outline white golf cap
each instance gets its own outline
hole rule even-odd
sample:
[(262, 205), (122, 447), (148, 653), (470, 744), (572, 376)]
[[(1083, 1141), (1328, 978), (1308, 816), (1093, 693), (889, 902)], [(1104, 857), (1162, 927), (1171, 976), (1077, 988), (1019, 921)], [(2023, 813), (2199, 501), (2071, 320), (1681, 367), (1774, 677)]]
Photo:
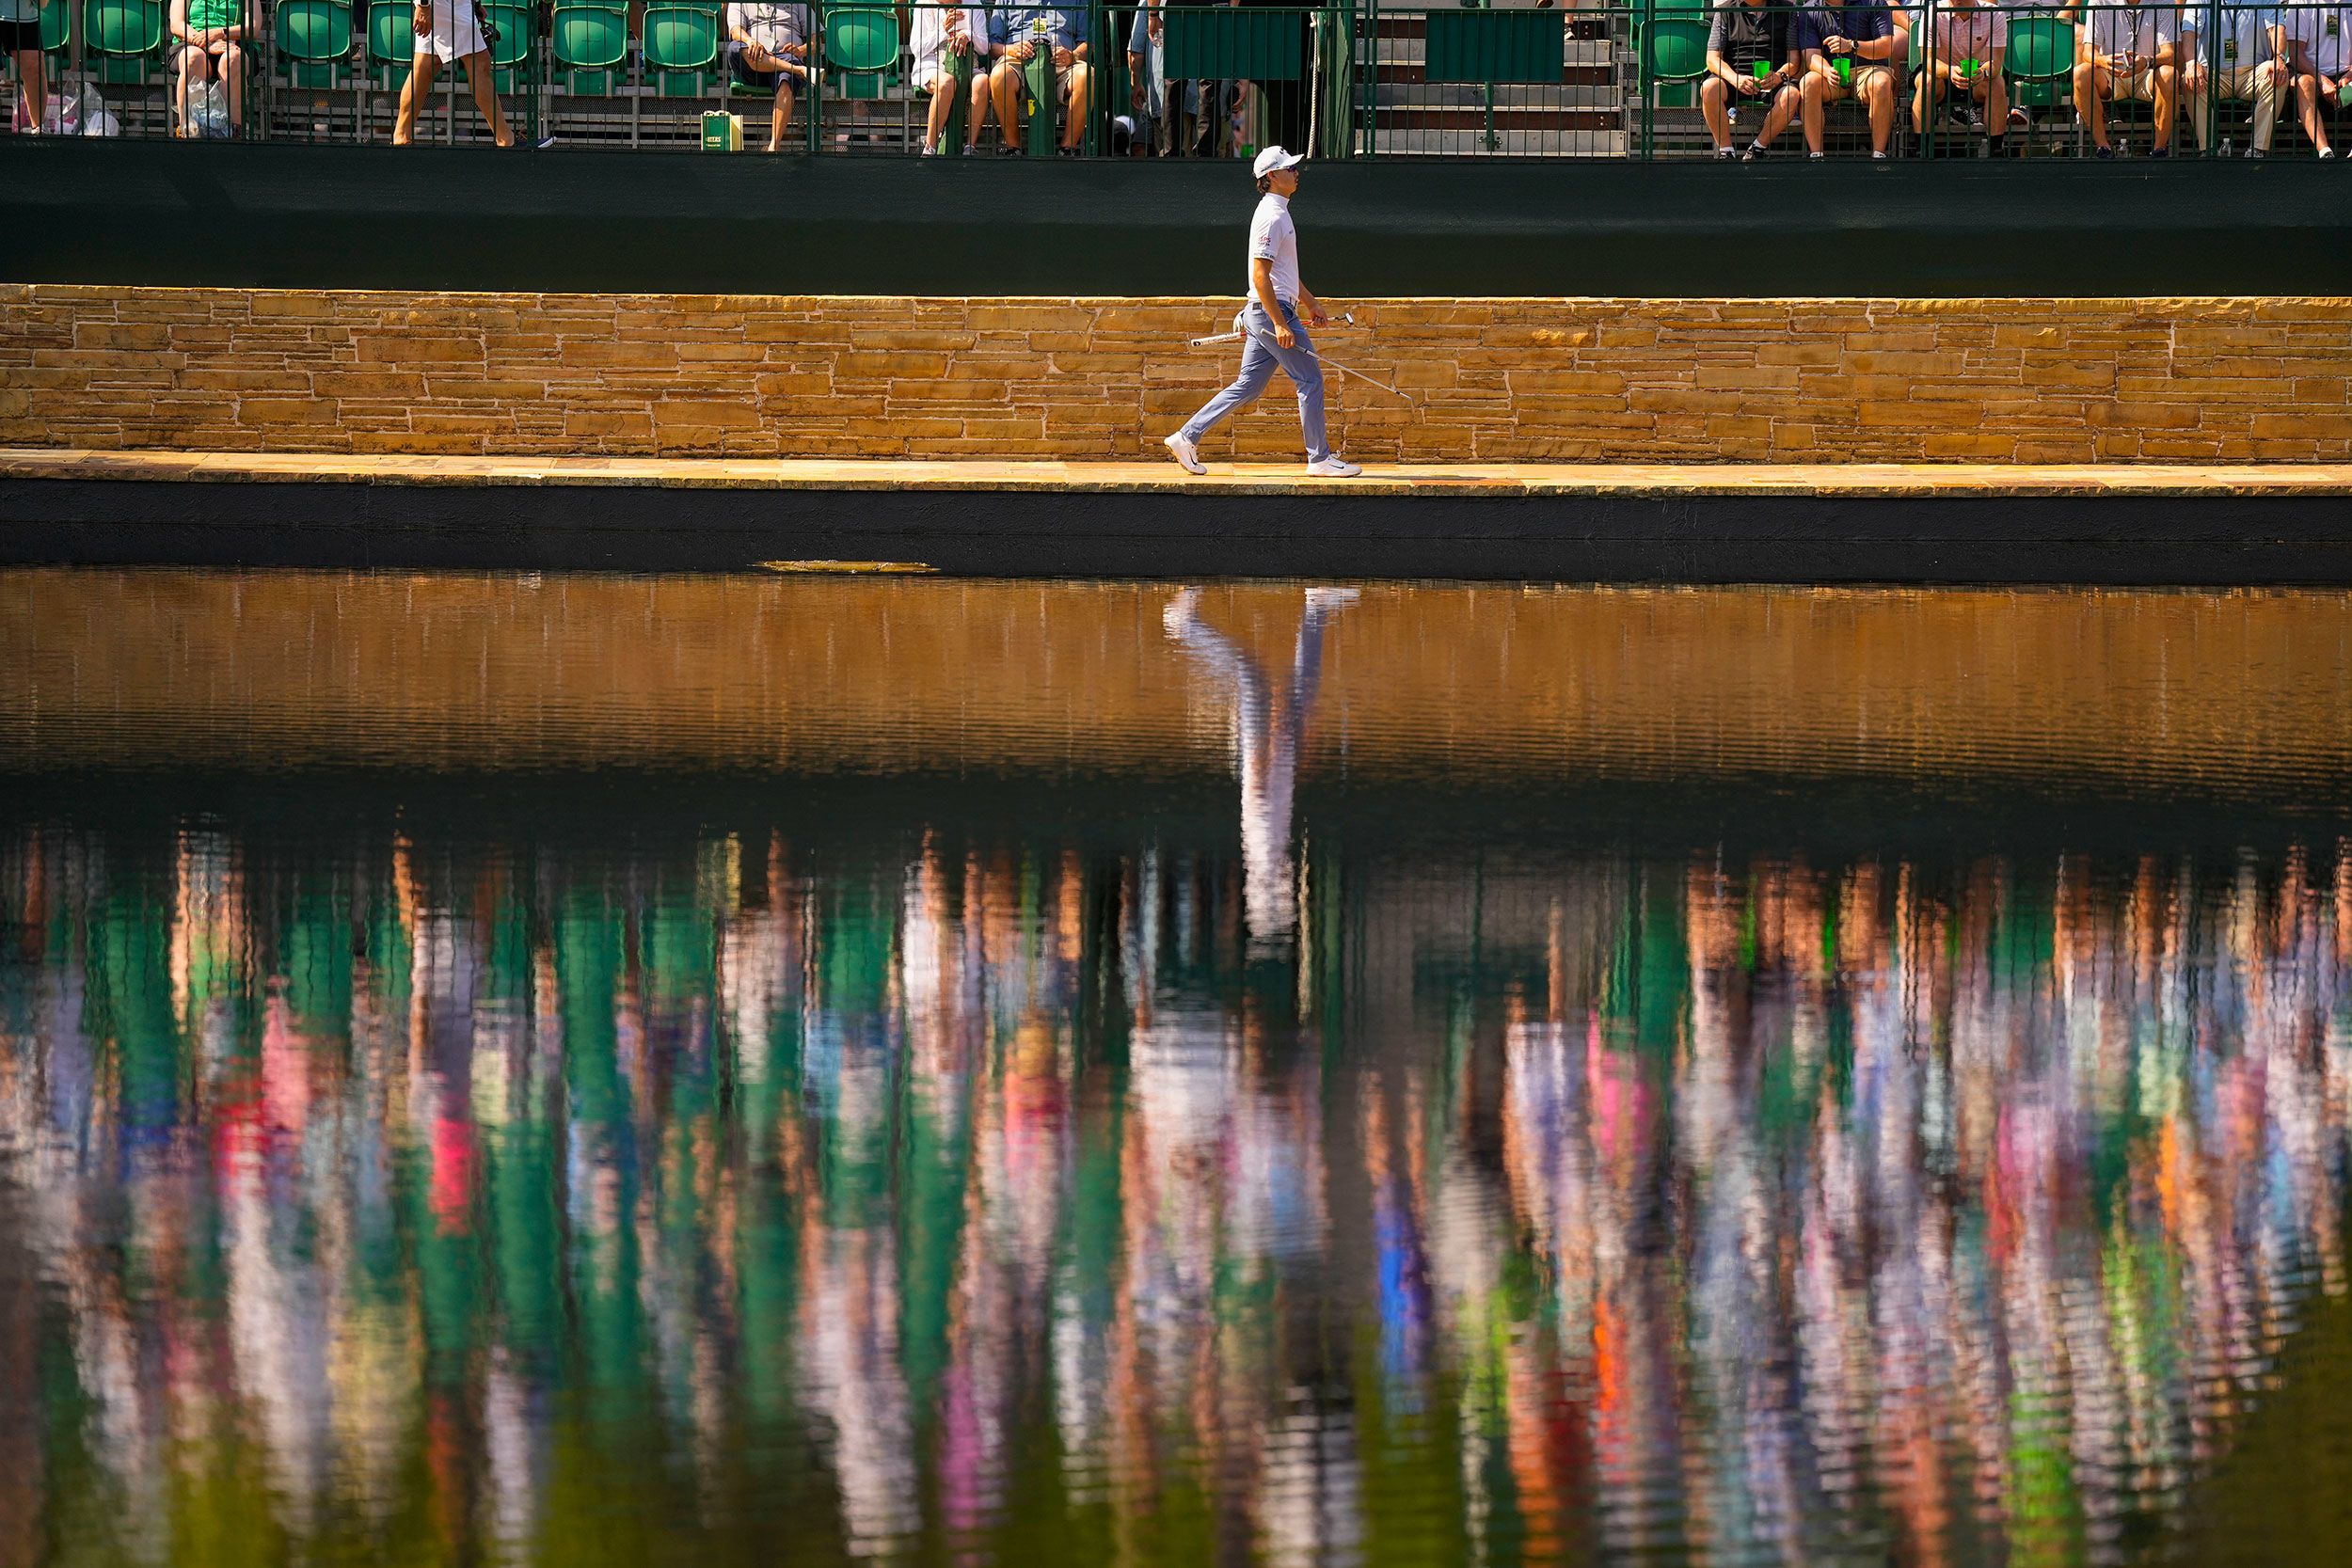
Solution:
[(1262, 179), (1273, 171), (1295, 166), (1306, 161), (1306, 154), (1294, 154), (1279, 145), (1272, 145), (1258, 153), (1253, 164), (1253, 177)]

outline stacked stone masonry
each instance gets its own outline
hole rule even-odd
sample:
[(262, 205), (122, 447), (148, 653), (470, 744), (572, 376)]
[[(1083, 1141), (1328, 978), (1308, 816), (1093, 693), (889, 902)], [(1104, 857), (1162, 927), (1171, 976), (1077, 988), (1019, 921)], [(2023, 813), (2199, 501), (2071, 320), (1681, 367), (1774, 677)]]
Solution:
[[(1098, 459), (1157, 453), (1156, 440), (1233, 372), (1238, 346), (1186, 347), (1231, 322), (1232, 299), (971, 299), (273, 292), (0, 284), (0, 445), (267, 451)], [(1425, 461), (2316, 461), (2352, 458), (2352, 299), (1824, 300), (1515, 299), (1348, 301), (1357, 322), (1324, 333), (1323, 351), (1412, 392), (1412, 404), (1335, 378), (1332, 417), (1341, 446), (1358, 458)], [(1207, 445), (1211, 456), (1282, 457), (1297, 452), (1295, 406), (1279, 377), (1268, 396)]]

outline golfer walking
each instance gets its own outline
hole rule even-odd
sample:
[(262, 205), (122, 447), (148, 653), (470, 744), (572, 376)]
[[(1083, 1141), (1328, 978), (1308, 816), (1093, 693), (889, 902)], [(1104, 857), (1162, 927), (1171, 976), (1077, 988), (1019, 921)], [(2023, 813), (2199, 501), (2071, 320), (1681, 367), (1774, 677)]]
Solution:
[(1198, 441), (1228, 416), (1260, 397), (1279, 366), (1296, 388), (1310, 476), (1351, 477), (1362, 469), (1330, 451), (1327, 442), (1323, 378), (1302, 315), (1318, 326), (1327, 321), (1318, 300), (1300, 281), (1296, 232), (1290, 214), (1290, 199), (1298, 188), (1303, 157), (1274, 145), (1258, 153), (1252, 168), (1262, 196), (1252, 222), (1248, 245), (1249, 298), (1237, 324), (1247, 341), (1238, 377), (1164, 441), (1175, 459), (1192, 475), (1208, 472), (1198, 452)]

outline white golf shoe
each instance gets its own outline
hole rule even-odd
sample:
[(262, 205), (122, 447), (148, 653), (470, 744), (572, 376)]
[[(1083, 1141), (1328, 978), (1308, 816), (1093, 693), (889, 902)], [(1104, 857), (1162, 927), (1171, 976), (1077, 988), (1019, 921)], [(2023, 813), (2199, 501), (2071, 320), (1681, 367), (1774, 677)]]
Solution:
[(1195, 475), (1205, 475), (1208, 471), (1199, 455), (1197, 445), (1180, 431), (1163, 437), (1164, 444), (1177, 462), (1189, 473)]
[(1311, 477), (1345, 478), (1359, 476), (1362, 471), (1360, 467), (1333, 454), (1309, 464), (1306, 472)]

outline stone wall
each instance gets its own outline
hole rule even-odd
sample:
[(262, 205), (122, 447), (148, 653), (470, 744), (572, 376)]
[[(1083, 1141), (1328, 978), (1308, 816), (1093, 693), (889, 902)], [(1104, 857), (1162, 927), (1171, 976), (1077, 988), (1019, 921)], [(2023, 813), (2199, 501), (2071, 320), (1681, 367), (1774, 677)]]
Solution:
[[(1158, 457), (1157, 439), (1232, 372), (1237, 345), (1192, 351), (1184, 340), (1226, 326), (1232, 299), (999, 299), (319, 293), (0, 284), (0, 445), (258, 451), (796, 456)], [(1352, 456), (1424, 461), (2321, 460), (2352, 458), (2352, 298), (2076, 300), (1806, 300), (1526, 299), (1347, 301), (1358, 324), (1325, 333), (1323, 350), (1414, 393), (1412, 405), (1350, 381), (1334, 385), (1333, 425)], [(1208, 446), (1211, 454), (1285, 456), (1298, 450), (1291, 399), (1279, 378), (1272, 394)]]

